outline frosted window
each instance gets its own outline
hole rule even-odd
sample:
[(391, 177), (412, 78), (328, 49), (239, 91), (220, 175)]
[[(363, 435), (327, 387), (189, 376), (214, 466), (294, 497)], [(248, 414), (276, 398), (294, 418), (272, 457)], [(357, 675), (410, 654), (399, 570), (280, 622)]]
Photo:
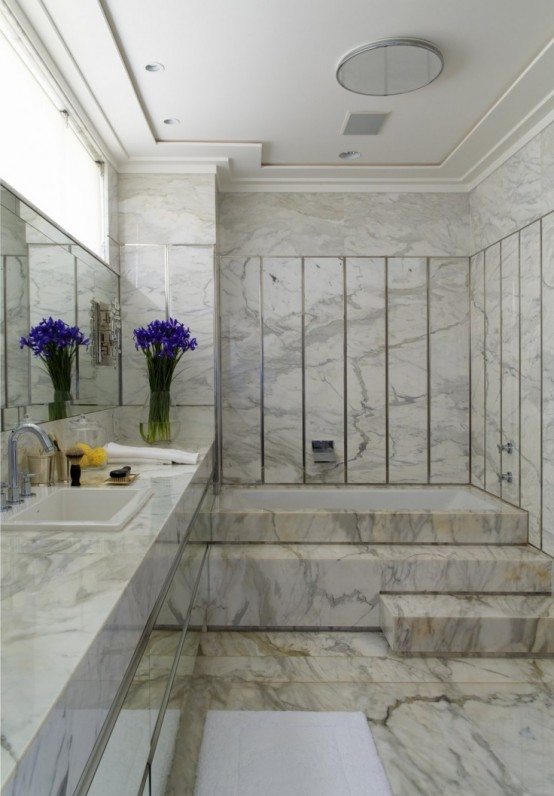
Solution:
[(84, 145), (70, 124), (61, 99), (57, 97), (53, 88), (47, 85), (45, 77), (33, 74), (38, 68), (30, 69), (16, 50), (21, 44), (14, 32), (0, 30), (0, 68), (4, 77), (0, 84), (0, 106), (2, 110), (2, 122), (0, 126), (0, 177), (59, 225), (93, 251), (104, 257), (103, 244), (102, 169)]

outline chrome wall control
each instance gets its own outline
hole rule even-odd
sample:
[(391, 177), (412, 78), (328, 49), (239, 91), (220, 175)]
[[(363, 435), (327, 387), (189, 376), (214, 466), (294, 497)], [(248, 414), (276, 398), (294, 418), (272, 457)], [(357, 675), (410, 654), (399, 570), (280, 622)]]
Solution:
[(513, 483), (513, 476), (512, 472), (508, 472), (504, 473), (497, 473), (497, 475), (499, 482), (503, 482), (504, 481), (509, 484)]
[(512, 454), (513, 452), (513, 444), (512, 442), (508, 442), (503, 444), (498, 442), (497, 447), (499, 452), (501, 453), (503, 452), (508, 454)]

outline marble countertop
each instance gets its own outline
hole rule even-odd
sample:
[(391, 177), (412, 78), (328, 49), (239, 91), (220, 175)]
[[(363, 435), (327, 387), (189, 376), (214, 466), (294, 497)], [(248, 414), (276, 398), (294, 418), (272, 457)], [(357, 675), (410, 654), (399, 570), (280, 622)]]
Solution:
[[(173, 561), (184, 534), (200, 500), (211, 471), (211, 448), (202, 452), (198, 465), (165, 466), (156, 464), (133, 465), (133, 471), (141, 473), (134, 485), (152, 489), (153, 494), (138, 515), (119, 532), (22, 532), (3, 529), (0, 538), (2, 565), (1, 634), (2, 718), (1, 780), (3, 796), (22, 793), (58, 793), (56, 782), (68, 781), (67, 794), (75, 786)], [(107, 470), (83, 471), (82, 486), (100, 486), (107, 476)], [(57, 487), (34, 487), (34, 491), (43, 495)], [(47, 789), (37, 783), (47, 781)]]

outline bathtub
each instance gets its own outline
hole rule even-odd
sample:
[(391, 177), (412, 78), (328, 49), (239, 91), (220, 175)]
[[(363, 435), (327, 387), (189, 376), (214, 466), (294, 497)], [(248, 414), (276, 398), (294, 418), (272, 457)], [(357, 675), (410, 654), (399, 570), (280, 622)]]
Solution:
[(197, 528), (197, 541), (218, 543), (357, 544), (452, 544), (456, 543), (475, 544), (523, 544), (527, 542), (527, 513), (471, 487), (413, 486), (372, 487), (336, 486), (246, 487), (228, 486), (217, 496), (212, 496), (201, 512)]
[(224, 494), (220, 504), (222, 508), (256, 510), (276, 512), (291, 511), (305, 511), (309, 512), (346, 510), (358, 512), (379, 511), (389, 512), (423, 510), (428, 511), (470, 510), (479, 511), (497, 511), (504, 506), (502, 501), (470, 487), (328, 487), (316, 488), (310, 487), (266, 488), (262, 487), (234, 488)]

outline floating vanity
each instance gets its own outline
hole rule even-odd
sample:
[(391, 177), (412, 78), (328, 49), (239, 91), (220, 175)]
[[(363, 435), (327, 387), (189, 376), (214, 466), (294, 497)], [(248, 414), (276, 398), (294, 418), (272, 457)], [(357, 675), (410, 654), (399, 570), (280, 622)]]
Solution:
[[(118, 530), (3, 530), (0, 539), (2, 559), (2, 796), (24, 796), (75, 792), (107, 719), (113, 717), (113, 705), (160, 606), (186, 542), (189, 529), (212, 473), (211, 449), (202, 454), (198, 465), (161, 466), (152, 464), (132, 467), (142, 474), (133, 487), (147, 497), (137, 513)], [(113, 486), (114, 494), (127, 489), (123, 486)], [(201, 562), (199, 546), (193, 557)]]

